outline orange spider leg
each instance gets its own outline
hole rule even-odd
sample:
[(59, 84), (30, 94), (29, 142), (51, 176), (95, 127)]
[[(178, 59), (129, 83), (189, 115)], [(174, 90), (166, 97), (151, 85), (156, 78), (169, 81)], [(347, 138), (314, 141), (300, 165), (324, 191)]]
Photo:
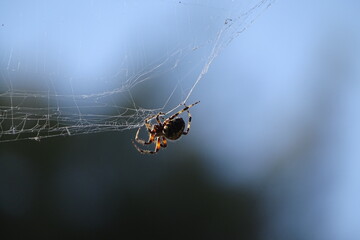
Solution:
[(165, 137), (162, 137), (162, 140), (161, 147), (166, 148), (167, 146), (167, 141)]
[(152, 132), (154, 131), (150, 131), (149, 139), (146, 143), (146, 141), (139, 138), (139, 135), (138, 137), (141, 128), (139, 128), (136, 134), (135, 138), (136, 142), (137, 142), (141, 144), (146, 145), (150, 144), (154, 141), (155, 135), (156, 134)]
[(133, 143), (135, 147), (140, 153), (145, 154), (154, 154), (158, 152), (161, 147), (161, 141), (160, 137), (157, 137), (156, 140), (157, 140), (155, 150), (153, 151), (140, 149), (133, 141)]

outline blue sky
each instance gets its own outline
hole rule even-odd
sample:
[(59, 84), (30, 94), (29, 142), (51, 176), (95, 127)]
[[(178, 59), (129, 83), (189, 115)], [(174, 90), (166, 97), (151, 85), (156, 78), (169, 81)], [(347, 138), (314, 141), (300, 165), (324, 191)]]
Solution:
[(215, 155), (214, 169), (224, 169), (220, 178), (232, 182), (248, 182), (255, 183), (268, 181), (268, 193), (263, 195), (269, 199), (269, 205), (279, 206), (269, 214), (269, 227), (264, 233), (264, 237), (271, 235), (278, 239), (286, 239), (286, 235), (296, 233), (304, 239), (356, 239), (360, 237), (357, 225), (360, 215), (356, 206), (360, 198), (359, 185), (360, 180), (356, 172), (359, 167), (359, 95), (359, 29), (358, 1), (278, 1), (265, 13), (244, 33), (239, 36), (217, 59), (207, 77), (210, 83), (203, 83), (199, 88), (208, 86), (210, 88), (199, 94), (208, 101), (206, 109), (213, 108), (215, 110), (198, 110), (208, 115), (217, 115), (216, 119), (209, 121), (214, 131), (203, 131), (199, 138), (208, 139), (215, 135), (218, 140), (209, 143), (212, 147), (206, 146), (210, 157)]

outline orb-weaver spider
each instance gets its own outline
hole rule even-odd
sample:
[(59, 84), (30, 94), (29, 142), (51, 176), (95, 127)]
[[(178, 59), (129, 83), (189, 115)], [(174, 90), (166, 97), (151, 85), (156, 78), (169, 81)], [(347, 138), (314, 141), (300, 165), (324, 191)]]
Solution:
[[(171, 140), (175, 140), (179, 139), (183, 135), (187, 135), (189, 132), (191, 124), (192, 117), (188, 109), (201, 102), (199, 101), (187, 107), (184, 103), (185, 108), (174, 114), (162, 122), (160, 120), (160, 116), (164, 116), (165, 113), (160, 112), (145, 119), (145, 126), (148, 131), (149, 135), (148, 141), (143, 140), (138, 137), (141, 127), (137, 131), (135, 137), (135, 141), (143, 145), (147, 145), (156, 142), (155, 151), (146, 150), (142, 149), (136, 145), (134, 141), (132, 141), (133, 144), (138, 151), (143, 154), (154, 154), (158, 152), (161, 147), (166, 148), (167, 146), (167, 139)], [(184, 131), (185, 127), (185, 123), (182, 117), (176, 117), (185, 111), (189, 112), (188, 113), (188, 123), (186, 131)], [(151, 120), (155, 118), (158, 124), (151, 125), (149, 122)]]

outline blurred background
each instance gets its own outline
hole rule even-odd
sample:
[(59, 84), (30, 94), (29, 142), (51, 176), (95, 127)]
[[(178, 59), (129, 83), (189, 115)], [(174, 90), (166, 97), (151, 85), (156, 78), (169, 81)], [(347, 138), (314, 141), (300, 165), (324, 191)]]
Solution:
[[(119, 109), (130, 107), (135, 111), (130, 117), (119, 119), (120, 128), (98, 128), (91, 122), (88, 128), (74, 128), (82, 135), (48, 138), (39, 141), (25, 140), (0, 143), (0, 239), (46, 238), (57, 239), (144, 239), (307, 239), (325, 240), (360, 239), (360, 180), (359, 171), (360, 101), (359, 2), (355, 0), (307, 1), (162, 1), (93, 1), (89, 0), (56, 2), (19, 0), (0, 2), (0, 110), (1, 136), (10, 129), (32, 128), (11, 123), (15, 118), (4, 117), (7, 110), (23, 109), (26, 103), (40, 108), (39, 114), (49, 113), (53, 106), (66, 109), (69, 103), (60, 96), (71, 93), (73, 97), (86, 94), (110, 92), (116, 107), (106, 108), (106, 116), (117, 116)], [(193, 118), (191, 132), (155, 155), (140, 155), (130, 143), (144, 117), (138, 109), (169, 111), (186, 98), (188, 105), (200, 99), (200, 104), (191, 109)], [(71, 113), (73, 122), (78, 122), (85, 110), (84, 104)], [(99, 107), (98, 97), (90, 106)], [(15, 93), (21, 92), (20, 98), (13, 98)]]

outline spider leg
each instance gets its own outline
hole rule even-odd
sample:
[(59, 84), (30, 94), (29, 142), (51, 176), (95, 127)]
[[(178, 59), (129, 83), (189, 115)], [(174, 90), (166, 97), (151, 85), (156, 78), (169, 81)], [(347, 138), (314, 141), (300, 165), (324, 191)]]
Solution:
[(158, 152), (161, 147), (161, 141), (160, 137), (157, 137), (156, 139), (157, 143), (156, 141), (156, 146), (154, 151), (146, 150), (139, 148), (133, 141), (133, 143), (135, 147), (140, 153), (145, 154), (154, 154)]
[(165, 137), (162, 137), (162, 140), (161, 147), (166, 148), (167, 146), (167, 141)]
[(156, 117), (156, 115), (152, 115), (154, 116), (151, 116), (145, 119), (145, 126), (150, 134), (152, 130), (152, 126), (149, 122), (149, 120), (154, 119), (152, 118)]
[(183, 135), (187, 135), (189, 132), (191, 125), (192, 116), (191, 115), (189, 111), (187, 111), (188, 113), (188, 123), (186, 131), (183, 132)]
[(161, 116), (165, 115), (165, 113), (161, 112), (157, 113), (159, 114), (153, 115), (145, 119), (145, 125), (149, 132), (151, 132), (152, 127), (150, 123), (149, 122), (151, 119), (156, 118), (156, 122), (157, 121), (159, 125), (162, 125), (162, 123), (159, 118)]
[(188, 111), (188, 109), (194, 106), (200, 102), (199, 100), (198, 102), (196, 102), (190, 105), (191, 106), (186, 106), (184, 103), (185, 108), (174, 114), (167, 119), (168, 120), (170, 121), (175, 118), (180, 114), (184, 112), (184, 111)]
[(159, 118), (161, 116), (165, 115), (165, 113), (161, 112), (159, 112), (156, 116), (156, 120), (160, 126), (161, 124), (162, 126), (162, 123)]
[(146, 145), (150, 144), (154, 141), (155, 135), (151, 130), (149, 133), (149, 139), (146, 143), (146, 141), (139, 138), (139, 135), (138, 137), (141, 128), (140, 127), (137, 131), (136, 135), (135, 136), (135, 141), (141, 144)]

